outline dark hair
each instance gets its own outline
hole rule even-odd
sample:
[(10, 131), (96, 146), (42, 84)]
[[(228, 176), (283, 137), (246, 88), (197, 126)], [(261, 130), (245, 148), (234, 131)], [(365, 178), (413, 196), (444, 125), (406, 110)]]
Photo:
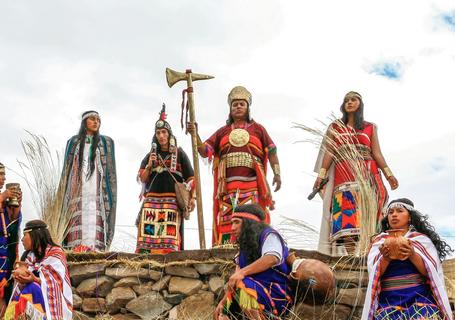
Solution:
[[(229, 106), (229, 113), (227, 121), (226, 119), (226, 124), (229, 125), (235, 122), (232, 116), (231, 111), (232, 106)], [(250, 115), (250, 106), (247, 101), (248, 108), (247, 106), (247, 122), (250, 123), (253, 121), (253, 120)], [(236, 99), (236, 100), (240, 100), (239, 99)], [(243, 100), (244, 99), (240, 99), (241, 100)]]
[[(53, 240), (49, 232), (47, 225), (44, 221), (40, 220), (31, 220), (26, 223), (24, 230), (24, 232), (28, 232), (30, 235), (32, 244), (32, 248), (31, 250), (35, 255), (38, 261), (43, 259), (45, 255), (46, 249), (48, 245), (54, 246), (58, 246)], [(27, 231), (28, 228), (31, 231)]]
[[(429, 223), (428, 219), (428, 215), (425, 215), (416, 210), (411, 210), (406, 209), (409, 213), (411, 219), (410, 224), (414, 227), (417, 232), (424, 234), (429, 237), (432, 242), (435, 246), (440, 260), (443, 261), (447, 255), (454, 251), (452, 249), (445, 241), (444, 242), (436, 232), (434, 227)], [(388, 221), (388, 214), (381, 220), (381, 232), (385, 232), (391, 228)], [(414, 203), (410, 200), (406, 198), (400, 198), (390, 202), (389, 205), (396, 202), (402, 202), (411, 206), (414, 207)]]
[[(85, 142), (87, 134), (87, 119), (82, 120), (78, 135), (79, 139), (79, 146), (78, 169), (79, 167), (78, 174), (78, 179), (81, 180), (81, 175), (84, 158), (84, 154)], [(91, 177), (95, 169), (95, 164), (96, 150), (98, 146), (100, 140), (99, 131), (94, 133), (92, 142), (90, 146), (89, 163), (89, 171), (87, 175), (87, 179)], [(90, 110), (83, 113), (82, 116), (83, 118), (86, 114), (97, 111)]]
[[(354, 116), (354, 128), (357, 130), (363, 130), (364, 128), (364, 118), (363, 114), (364, 106), (363, 100), (357, 96), (357, 100), (358, 98), (360, 102), (359, 108), (355, 111)], [(341, 120), (346, 126), (348, 119), (348, 114), (345, 109), (346, 98), (344, 98), (343, 102), (340, 108), (341, 111), (343, 115)]]
[[(252, 263), (261, 257), (260, 246), (259, 240), (263, 230), (269, 226), (263, 222), (258, 222), (250, 219), (242, 218), (242, 226), (240, 236), (237, 240), (239, 247), (240, 251), (244, 253), (248, 264)], [(255, 204), (245, 204), (247, 205), (242, 205), (236, 208), (234, 212), (247, 212), (259, 217), (261, 221), (265, 221), (265, 213), (259, 205)]]

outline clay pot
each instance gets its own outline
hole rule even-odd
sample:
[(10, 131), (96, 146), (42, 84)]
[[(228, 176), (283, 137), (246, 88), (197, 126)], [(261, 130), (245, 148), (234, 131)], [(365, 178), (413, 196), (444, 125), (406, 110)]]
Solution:
[[(335, 278), (333, 272), (327, 264), (315, 259), (304, 259), (297, 268), (297, 270), (289, 275), (291, 285), (296, 292), (296, 301), (302, 300), (306, 303), (323, 304), (333, 299), (335, 294)], [(287, 262), (291, 268), (294, 263), (298, 263), (300, 259), (297, 259), (293, 252), (288, 257)]]
[(388, 246), (389, 248), (389, 258), (393, 260), (403, 260), (407, 259), (401, 256), (400, 252), (400, 247), (404, 244), (408, 244), (409, 242), (410, 241), (403, 236), (406, 232), (406, 230), (402, 229), (391, 229), (386, 231), (388, 235), (384, 242), (384, 246)]

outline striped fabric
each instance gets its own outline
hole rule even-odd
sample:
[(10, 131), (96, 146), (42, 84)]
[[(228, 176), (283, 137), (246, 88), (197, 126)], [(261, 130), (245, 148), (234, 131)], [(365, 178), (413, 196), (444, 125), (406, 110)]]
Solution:
[(381, 285), (382, 291), (391, 291), (411, 288), (416, 287), (426, 282), (426, 279), (420, 274), (415, 273), (413, 274), (408, 274), (399, 276), (384, 278), (381, 281)]
[(71, 284), (64, 251), (59, 247), (48, 246), (46, 250), (45, 257), (40, 261), (37, 260), (33, 252), (28, 253), (26, 260), (29, 266), (29, 270), (38, 272), (41, 280), (41, 289), (44, 297), (47, 320), (52, 320), (56, 319), (63, 320), (68, 320), (72, 319), (72, 313), (73, 309), (72, 304), (72, 295)]

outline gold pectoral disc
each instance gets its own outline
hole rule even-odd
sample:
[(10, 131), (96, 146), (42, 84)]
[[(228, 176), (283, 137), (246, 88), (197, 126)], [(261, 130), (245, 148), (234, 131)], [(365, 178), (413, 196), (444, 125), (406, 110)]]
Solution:
[(230, 144), (236, 147), (240, 147), (244, 146), (249, 142), (249, 138), (250, 136), (247, 130), (239, 128), (232, 130), (229, 136), (229, 140)]

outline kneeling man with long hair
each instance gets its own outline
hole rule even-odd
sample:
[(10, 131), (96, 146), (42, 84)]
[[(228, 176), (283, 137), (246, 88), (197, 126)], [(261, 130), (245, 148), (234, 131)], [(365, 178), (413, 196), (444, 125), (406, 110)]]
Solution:
[(268, 317), (281, 317), (287, 314), (293, 303), (292, 293), (287, 279), (291, 268), (285, 263), (288, 256), (288, 249), (283, 239), (279, 233), (264, 222), (265, 214), (262, 208), (255, 204), (238, 206), (232, 216), (232, 230), (240, 249), (236, 261), (237, 266), (235, 272), (230, 278), (228, 284), (228, 291), (218, 305), (215, 312), (215, 319), (234, 319), (243, 314), (249, 319), (264, 319)]

